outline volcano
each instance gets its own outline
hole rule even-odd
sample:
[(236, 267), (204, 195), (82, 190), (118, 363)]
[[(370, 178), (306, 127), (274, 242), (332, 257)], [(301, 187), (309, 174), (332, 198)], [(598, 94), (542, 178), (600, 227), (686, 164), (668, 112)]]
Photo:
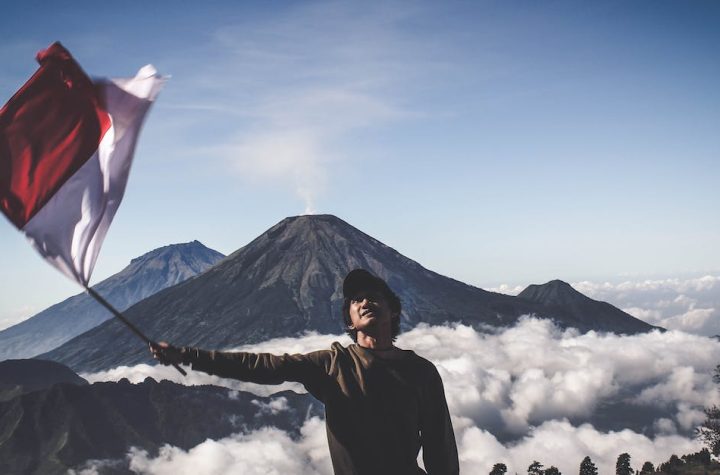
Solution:
[[(521, 316), (530, 314), (544, 318), (551, 318), (560, 326), (577, 328), (582, 331), (599, 330), (620, 333), (636, 333), (650, 331), (653, 327), (615, 308), (614, 319), (604, 322), (605, 315), (578, 315), (587, 308), (560, 303), (549, 305), (545, 300), (526, 293), (517, 297), (485, 291), (431, 271), (333, 215), (310, 215), (286, 218), (200, 276), (161, 291), (129, 308), (124, 314), (153, 339), (206, 348), (229, 348), (279, 337), (296, 336), (310, 331), (340, 334), (343, 330), (340, 308), (342, 302), (341, 283), (348, 271), (355, 268), (364, 268), (385, 279), (400, 297), (403, 304), (400, 327), (406, 330), (422, 323), (433, 325), (460, 323), (478, 328), (514, 325)], [(105, 322), (39, 358), (58, 361), (78, 371), (98, 371), (117, 366), (150, 362), (148, 350), (119, 321)]]

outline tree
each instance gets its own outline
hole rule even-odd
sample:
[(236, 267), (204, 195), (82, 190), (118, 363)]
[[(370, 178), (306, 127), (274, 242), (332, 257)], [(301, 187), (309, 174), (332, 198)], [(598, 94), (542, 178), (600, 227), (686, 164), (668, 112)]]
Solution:
[(528, 467), (528, 475), (543, 475), (543, 466), (540, 462), (536, 461), (532, 461), (534, 462)]
[(643, 465), (640, 472), (640, 475), (649, 475), (655, 473), (655, 469), (653, 464), (651, 462), (647, 461), (646, 461)]
[(623, 453), (618, 456), (616, 464), (616, 475), (633, 475), (634, 471), (631, 467), (631, 456), (627, 453)]
[(589, 456), (586, 456), (581, 463), (580, 468), (579, 475), (598, 475), (598, 471), (596, 465), (594, 464)]
[(709, 449), (705, 448), (700, 451), (696, 453), (684, 455), (680, 458), (687, 464), (704, 466), (708, 466), (712, 464), (712, 461)]
[(507, 471), (507, 466), (503, 463), (496, 463), (493, 467), (489, 475), (504, 475)]
[[(702, 424), (697, 430), (698, 437), (702, 439), (709, 449), (712, 454), (716, 456), (720, 456), (720, 407), (713, 405), (713, 406), (705, 409), (706, 420)], [(720, 364), (715, 368), (715, 372), (713, 379), (716, 384), (720, 384)]]
[(663, 463), (658, 467), (658, 471), (666, 474), (675, 475), (681, 473), (682, 469), (684, 468), (685, 462), (678, 457), (677, 455), (673, 454), (667, 462)]
[(558, 468), (554, 466), (552, 466), (550, 467), (544, 471), (544, 475), (562, 475)]

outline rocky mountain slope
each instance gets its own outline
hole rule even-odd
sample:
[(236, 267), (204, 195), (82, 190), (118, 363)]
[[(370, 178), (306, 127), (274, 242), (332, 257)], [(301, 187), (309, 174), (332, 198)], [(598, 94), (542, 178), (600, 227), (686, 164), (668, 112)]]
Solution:
[(560, 280), (554, 280), (542, 285), (530, 285), (520, 293), (517, 297), (542, 306), (542, 314), (553, 316), (567, 326), (583, 329), (591, 328), (598, 331), (621, 333), (633, 333), (630, 324), (639, 321), (627, 313), (608, 303), (594, 300), (577, 291), (569, 284)]
[[(130, 264), (120, 272), (92, 287), (120, 311), (163, 289), (184, 281), (203, 272), (223, 258), (222, 254), (206, 247), (197, 241), (188, 243), (171, 245), (156, 249), (132, 260)], [(0, 360), (14, 358), (28, 358), (50, 350), (86, 331), (111, 318), (111, 314), (85, 293), (81, 293), (53, 306), (22, 322), (0, 332)]]
[[(384, 278), (399, 295), (403, 303), (401, 326), (406, 330), (420, 323), (436, 324), (459, 322), (476, 327), (513, 325), (521, 315), (531, 314), (553, 319), (561, 325), (577, 327), (583, 332), (594, 329), (622, 333), (646, 332), (654, 327), (626, 314), (613, 316), (612, 322), (602, 322), (603, 314), (578, 314), (587, 308), (562, 304), (553, 306), (537, 300), (529, 293), (523, 298), (485, 291), (431, 271), (336, 217), (329, 215), (311, 215), (285, 219), (202, 275), (155, 294), (127, 310), (126, 316), (154, 339), (209, 348), (225, 348), (311, 331), (326, 333), (343, 333), (340, 315), (342, 279), (350, 269), (363, 267)], [(149, 362), (148, 350), (117, 321), (108, 321), (41, 357), (62, 362), (77, 371), (96, 371), (124, 364)]]

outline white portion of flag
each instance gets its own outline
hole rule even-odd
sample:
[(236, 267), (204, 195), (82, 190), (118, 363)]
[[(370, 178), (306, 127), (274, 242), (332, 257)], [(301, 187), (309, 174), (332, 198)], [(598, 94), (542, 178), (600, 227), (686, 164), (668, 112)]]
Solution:
[(70, 178), (62, 186), (22, 229), (34, 247), (46, 260), (63, 273), (84, 286), (88, 285), (99, 251), (110, 224), (122, 200), (131, 166), (136, 143), (144, 118), (150, 106), (157, 96), (165, 81), (151, 65), (142, 68), (134, 78), (120, 79), (95, 79), (112, 122), (111, 126), (100, 141), (97, 152)]

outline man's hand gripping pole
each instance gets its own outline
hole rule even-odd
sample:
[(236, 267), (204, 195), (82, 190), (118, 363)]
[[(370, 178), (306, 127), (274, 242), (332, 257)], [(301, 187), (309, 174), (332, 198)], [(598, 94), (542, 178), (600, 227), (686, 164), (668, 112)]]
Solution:
[[(150, 346), (151, 350), (163, 348), (162, 346), (147, 337), (133, 324), (128, 320), (117, 310), (101, 296), (86, 284), (84, 287), (87, 293), (112, 313), (117, 318), (121, 321), (137, 336), (146, 344)], [(180, 367), (178, 363), (174, 362), (172, 364), (183, 376), (187, 375), (186, 371)]]

